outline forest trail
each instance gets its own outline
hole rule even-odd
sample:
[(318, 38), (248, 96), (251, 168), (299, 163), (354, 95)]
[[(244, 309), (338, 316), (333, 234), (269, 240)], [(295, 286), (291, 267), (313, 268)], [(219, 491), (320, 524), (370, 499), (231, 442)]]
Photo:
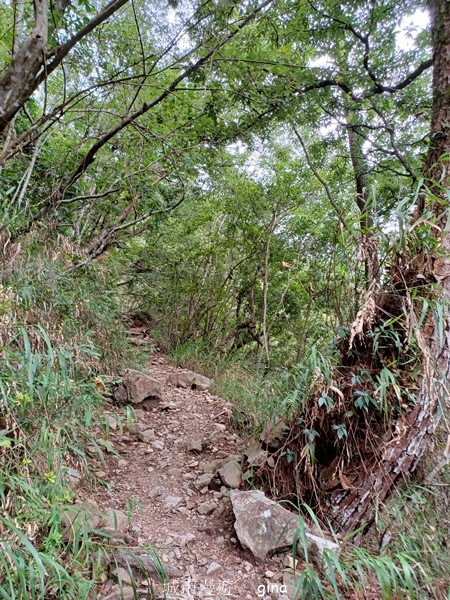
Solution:
[[(260, 563), (249, 553), (239, 547), (233, 525), (233, 513), (224, 489), (214, 490), (199, 486), (198, 478), (205, 474), (205, 464), (243, 452), (246, 446), (229, 427), (230, 408), (225, 401), (209, 392), (173, 387), (165, 382), (169, 374), (181, 370), (171, 365), (165, 356), (155, 352), (145, 370), (163, 384), (163, 398), (147, 411), (137, 410), (138, 421), (134, 433), (127, 429), (111, 431), (108, 441), (122, 457), (105, 453), (106, 467), (93, 459), (91, 466), (105, 482), (89, 495), (101, 509), (112, 508), (126, 513), (130, 506), (134, 506), (128, 530), (132, 544), (141, 547), (152, 545), (171, 575), (170, 583), (155, 585), (158, 598), (195, 600), (200, 597), (221, 600), (232, 598), (253, 600), (260, 597), (262, 586), (267, 586), (269, 576), (273, 582), (278, 563)], [(103, 600), (120, 600), (114, 580), (107, 580), (102, 593)], [(125, 423), (125, 406), (106, 413), (106, 417), (118, 414)], [(139, 432), (154, 430), (151, 441), (140, 441)], [(189, 444), (195, 441), (201, 442), (202, 451), (189, 451)], [(141, 598), (152, 598), (143, 587)], [(279, 598), (267, 592), (265, 598)]]

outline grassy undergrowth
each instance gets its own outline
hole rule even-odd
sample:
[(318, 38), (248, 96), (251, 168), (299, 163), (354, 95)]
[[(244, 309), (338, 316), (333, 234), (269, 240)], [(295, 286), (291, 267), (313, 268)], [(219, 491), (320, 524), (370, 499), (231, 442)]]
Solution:
[(32, 350), (30, 337), (24, 327), (20, 329), (7, 348), (3, 348), (0, 364), (1, 416), (0, 456), (1, 462), (0, 500), (2, 512), (1, 520), (0, 593), (5, 598), (88, 598), (93, 586), (89, 576), (89, 545), (86, 538), (79, 541), (78, 547), (68, 547), (62, 536), (60, 518), (61, 506), (74, 500), (74, 494), (64, 477), (65, 467), (75, 467), (82, 473), (86, 467), (84, 447), (89, 438), (88, 430), (101, 403), (91, 384), (75, 380), (74, 355), (68, 348), (54, 348), (43, 331), (34, 331), (33, 339), (45, 342), (46, 350), (38, 352)]
[(61, 517), (63, 507), (74, 502), (76, 494), (67, 477), (67, 469), (74, 468), (82, 475), (89, 476), (85, 447), (90, 442), (95, 443), (91, 433), (101, 418), (102, 396), (96, 391), (93, 375), (117, 372), (122, 360), (126, 360), (127, 341), (119, 317), (119, 305), (112, 285), (99, 267), (70, 274), (72, 250), (61, 238), (47, 247), (42, 238), (33, 235), (20, 246), (12, 247), (3, 262), (0, 295), (0, 597), (9, 600), (46, 599), (95, 599), (98, 552), (109, 541), (82, 533), (69, 541), (64, 538)]
[[(0, 598), (11, 600), (40, 599), (93, 600), (98, 597), (98, 585), (104, 581), (105, 570), (118, 543), (101, 530), (94, 530), (82, 522), (68, 532), (63, 516), (77, 498), (76, 488), (70, 485), (71, 480), (90, 476), (85, 448), (92, 443), (102, 459), (102, 440), (97, 437), (100, 428), (107, 438), (108, 425), (102, 422), (103, 398), (97, 392), (90, 377), (84, 380), (74, 362), (74, 354), (69, 347), (54, 348), (42, 328), (34, 331), (33, 341), (45, 343), (45, 351), (34, 351), (29, 336), (24, 327), (18, 327), (17, 335), (11, 339), (9, 348), (3, 348), (0, 361)], [(145, 550), (152, 555), (162, 580), (167, 576), (153, 549), (149, 547)], [(139, 560), (130, 549), (124, 548), (123, 554), (138, 564)], [(152, 590), (152, 582), (148, 578), (148, 586)], [(86, 360), (93, 360), (91, 352)], [(78, 361), (84, 357), (78, 352)], [(141, 574), (148, 576), (144, 569)]]

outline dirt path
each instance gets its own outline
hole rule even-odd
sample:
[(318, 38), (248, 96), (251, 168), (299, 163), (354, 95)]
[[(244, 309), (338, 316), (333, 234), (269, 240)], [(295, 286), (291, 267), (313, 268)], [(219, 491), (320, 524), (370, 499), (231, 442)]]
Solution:
[[(103, 478), (107, 486), (99, 486), (93, 498), (102, 509), (113, 508), (126, 512), (134, 505), (129, 530), (138, 546), (152, 545), (172, 575), (171, 583), (158, 586), (158, 598), (195, 600), (199, 598), (236, 599), (278, 598), (278, 594), (267, 593), (268, 577), (274, 578), (270, 570), (277, 571), (275, 562), (258, 563), (250, 554), (240, 548), (235, 536), (231, 507), (224, 489), (198, 488), (198, 477), (205, 473), (204, 464), (243, 451), (242, 443), (228, 425), (229, 409), (224, 401), (211, 393), (188, 389), (174, 388), (166, 383), (167, 374), (178, 370), (164, 356), (154, 354), (148, 368), (149, 374), (163, 383), (163, 398), (146, 412), (138, 410), (138, 429), (134, 432), (116, 430), (111, 432), (109, 440), (123, 457), (119, 460), (111, 454), (107, 455), (107, 466), (93, 465), (104, 471)], [(109, 580), (103, 589), (103, 598), (120, 598), (115, 593)], [(143, 442), (139, 440), (138, 431), (154, 429), (153, 439)], [(202, 447), (201, 452), (189, 451), (189, 443), (200, 440)], [(139, 598), (151, 598), (151, 595), (143, 593)], [(124, 409), (116, 409), (123, 419)]]

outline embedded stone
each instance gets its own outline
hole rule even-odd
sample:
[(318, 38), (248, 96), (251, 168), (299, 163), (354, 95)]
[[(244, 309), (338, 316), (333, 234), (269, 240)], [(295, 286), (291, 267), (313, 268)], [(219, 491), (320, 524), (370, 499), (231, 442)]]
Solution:
[(236, 461), (233, 460), (225, 464), (218, 472), (222, 481), (227, 487), (232, 488), (239, 488), (241, 483), (242, 471), (240, 464)]
[(126, 389), (128, 401), (134, 404), (139, 404), (150, 398), (154, 398), (161, 399), (162, 395), (162, 383), (139, 371), (131, 369), (126, 369), (122, 382)]
[(125, 533), (128, 527), (128, 520), (126, 514), (121, 511), (112, 509), (108, 509), (102, 513), (102, 517), (100, 525), (101, 529), (107, 532), (115, 532)]
[(86, 531), (90, 532), (91, 531), (98, 528), (102, 519), (102, 515), (98, 508), (96, 503), (92, 501), (86, 501), (81, 503), (66, 507), (61, 514), (61, 524), (63, 531), (63, 536), (65, 540), (70, 540)]
[(207, 473), (200, 476), (195, 480), (194, 485), (197, 490), (199, 490), (209, 485), (213, 479), (214, 475), (210, 473)]
[(60, 472), (59, 477), (62, 482), (69, 484), (70, 487), (74, 489), (80, 486), (82, 480), (82, 476), (80, 472), (74, 468), (63, 466)]
[(206, 377), (191, 371), (184, 371), (180, 372), (171, 373), (167, 378), (167, 382), (175, 387), (199, 389), (197, 390), (201, 391), (208, 391), (211, 387), (213, 383), (210, 379)]
[(208, 501), (201, 503), (197, 508), (197, 512), (201, 515), (208, 515), (212, 513), (217, 507), (217, 505), (213, 502), (209, 502)]
[[(255, 557), (262, 560), (278, 551), (292, 548), (294, 540), (298, 540), (297, 547), (297, 555), (304, 557), (303, 540), (299, 540), (299, 517), (265, 496), (263, 492), (257, 490), (245, 491), (234, 490), (229, 494), (236, 520), (235, 529), (241, 544), (250, 550)], [(304, 527), (304, 534), (309, 560), (318, 565), (322, 564), (324, 550), (328, 549), (338, 553), (340, 549), (339, 544), (318, 536), (311, 532), (305, 522)]]
[(156, 440), (156, 436), (155, 431), (154, 429), (147, 429), (145, 430), (140, 432), (138, 435), (139, 440), (145, 443), (149, 443)]
[(187, 443), (186, 447), (188, 452), (202, 452), (203, 448), (202, 443), (200, 440), (192, 440)]
[(167, 509), (173, 509), (183, 502), (183, 498), (179, 497), (167, 496), (165, 499), (164, 504)]

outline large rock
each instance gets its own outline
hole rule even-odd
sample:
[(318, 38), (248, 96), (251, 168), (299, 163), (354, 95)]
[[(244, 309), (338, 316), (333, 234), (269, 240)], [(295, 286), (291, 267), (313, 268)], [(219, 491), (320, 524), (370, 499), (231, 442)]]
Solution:
[(265, 424), (263, 431), (260, 436), (260, 441), (266, 446), (274, 450), (279, 449), (281, 445), (285, 439), (289, 429), (285, 421), (274, 416)]
[(69, 540), (82, 534), (87, 531), (89, 533), (94, 530), (100, 530), (113, 537), (122, 534), (127, 530), (128, 524), (127, 516), (119, 510), (109, 509), (103, 512), (99, 510), (96, 502), (88, 500), (84, 502), (65, 507), (61, 514), (61, 523), (64, 534), (64, 539)]
[(127, 369), (123, 377), (121, 387), (119, 386), (121, 398), (123, 397), (123, 387), (126, 389), (127, 400), (134, 404), (140, 404), (149, 398), (161, 399), (162, 395), (162, 383), (139, 371), (131, 369)]
[(115, 401), (119, 403), (123, 403), (127, 402), (128, 398), (127, 388), (126, 387), (123, 382), (120, 382), (115, 389), (113, 393), (113, 397)]
[(98, 528), (102, 520), (102, 514), (94, 501), (87, 501), (67, 507), (61, 512), (61, 524), (63, 531), (63, 536), (65, 540), (69, 540), (81, 535), (86, 531), (90, 532), (91, 531)]
[[(286, 549), (291, 549), (294, 543), (294, 539), (298, 539), (299, 533), (298, 517), (275, 502), (267, 498), (264, 493), (256, 490), (248, 491), (233, 490), (230, 494), (233, 510), (236, 518), (235, 529), (240, 543), (251, 551), (254, 556), (262, 560), (274, 553)], [(322, 563), (324, 549), (328, 549), (338, 553), (340, 548), (338, 544), (317, 536), (308, 530), (305, 523), (305, 539), (308, 552), (308, 559), (318, 566)], [(296, 551), (298, 555), (304, 557), (302, 540), (298, 540)]]
[(213, 475), (217, 473), (219, 469), (223, 467), (229, 459), (227, 458), (219, 458), (212, 461), (203, 463), (200, 466), (201, 470), (205, 473), (209, 473), (213, 474)]
[(121, 511), (112, 509), (108, 509), (102, 513), (102, 519), (100, 524), (100, 528), (107, 533), (113, 534), (118, 533), (125, 533), (128, 527), (128, 522), (127, 515)]
[(237, 461), (233, 460), (226, 463), (218, 472), (224, 485), (231, 488), (239, 488), (241, 483), (242, 473), (242, 469), (240, 465)]
[[(109, 561), (111, 565), (122, 567), (128, 569), (133, 568), (140, 572), (141, 575), (145, 577), (151, 576), (160, 579), (163, 573), (159, 559), (146, 553), (141, 553), (124, 550), (118, 550), (109, 554)], [(164, 572), (168, 575), (172, 575), (172, 569), (168, 565), (164, 565)]]
[(208, 391), (211, 387), (213, 383), (210, 379), (194, 372), (190, 371), (184, 371), (180, 372), (176, 372), (169, 375), (166, 382), (176, 387), (197, 389), (200, 391)]
[(80, 486), (82, 481), (82, 477), (81, 473), (77, 470), (71, 467), (63, 466), (60, 471), (59, 476), (62, 483), (68, 484), (71, 488), (75, 489)]
[(211, 473), (215, 474), (225, 465), (229, 462), (234, 461), (240, 463), (242, 456), (235, 454), (230, 454), (228, 456), (212, 460), (213, 461), (203, 463), (199, 466), (204, 473)]

